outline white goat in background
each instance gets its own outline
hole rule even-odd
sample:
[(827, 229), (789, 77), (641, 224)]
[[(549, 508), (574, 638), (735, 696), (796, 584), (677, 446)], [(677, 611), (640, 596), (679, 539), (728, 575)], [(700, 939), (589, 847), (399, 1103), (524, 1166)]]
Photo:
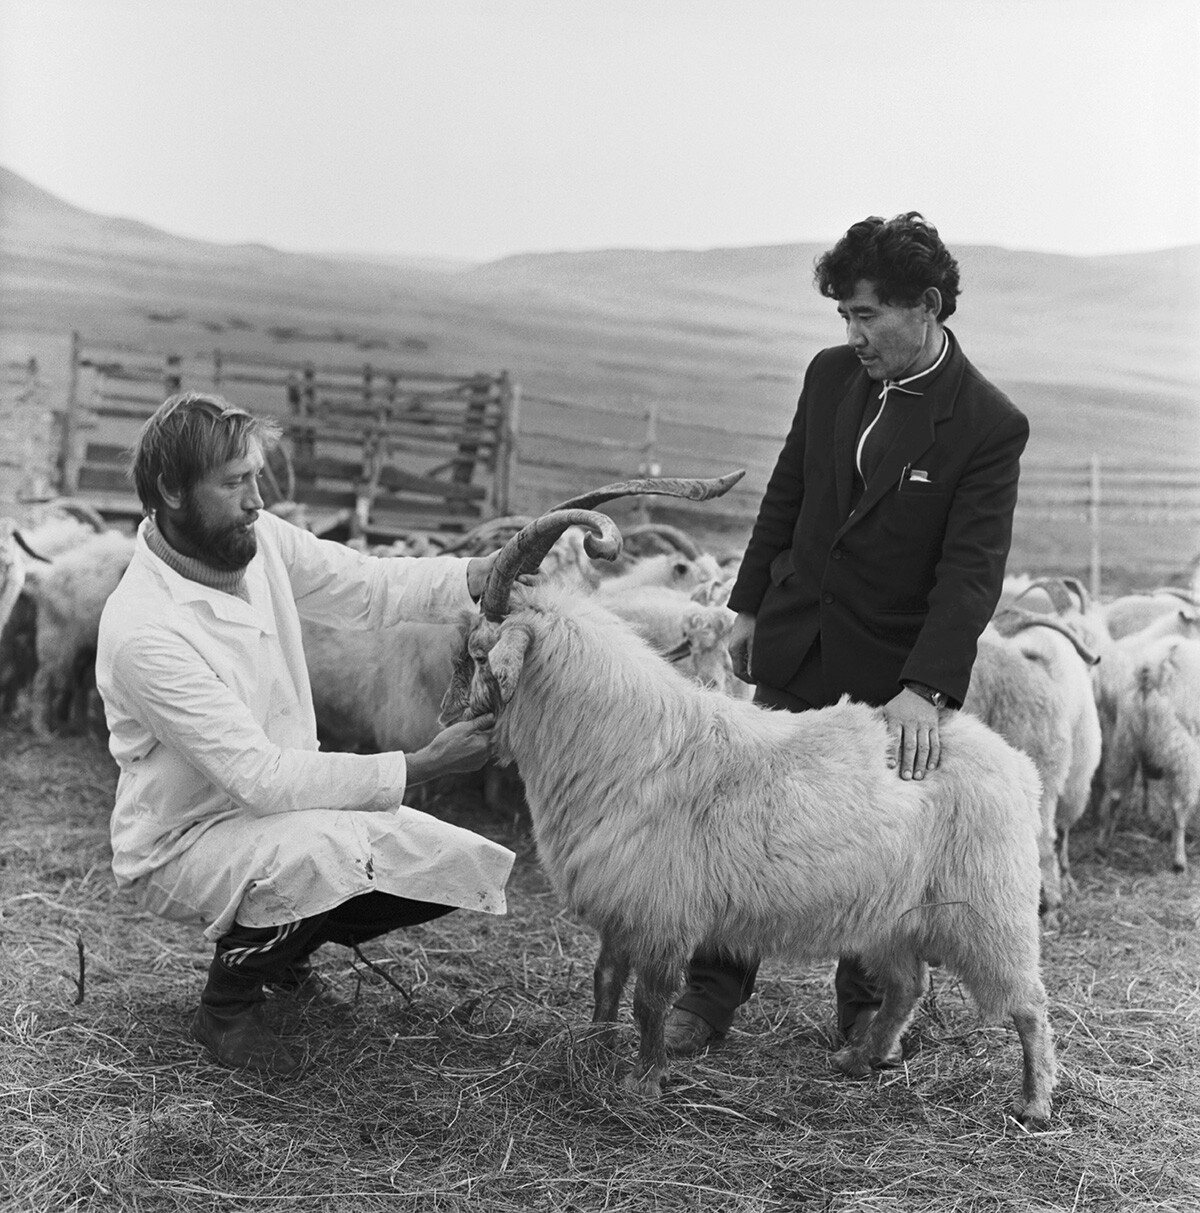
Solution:
[[(1066, 577), (1033, 583), (1042, 592), (1048, 594), (1058, 617), (1089, 644), (1100, 658), (1093, 672), (1093, 688), (1101, 727), (1102, 757), (1092, 794), (1105, 846), (1110, 845), (1118, 824), (1130, 821), (1140, 809), (1148, 826), (1158, 828), (1156, 814), (1150, 812), (1157, 778), (1166, 777), (1169, 800), (1171, 780), (1182, 787), (1189, 778), (1185, 773), (1163, 776), (1156, 773), (1175, 769), (1147, 758), (1154, 753), (1186, 756), (1186, 748), (1179, 748), (1176, 730), (1180, 719), (1195, 719), (1184, 706), (1170, 712), (1150, 710), (1163, 702), (1157, 693), (1147, 698), (1147, 688), (1170, 685), (1177, 697), (1188, 683), (1186, 673), (1152, 672), (1172, 650), (1171, 639), (1200, 639), (1200, 611), (1190, 602), (1190, 594), (1173, 591), (1122, 598), (1107, 606), (1095, 603), (1077, 581)], [(1187, 862), (1180, 831), (1185, 828), (1188, 810), (1182, 806), (1170, 808), (1174, 863)], [(1114, 638), (1109, 628), (1110, 615), (1120, 632), (1131, 619), (1141, 618), (1141, 600), (1153, 598), (1155, 605), (1143, 627)], [(1122, 601), (1135, 603), (1128, 613), (1111, 609)], [(1137, 796), (1140, 777), (1145, 795)], [(1179, 812), (1186, 814), (1180, 827)]]
[(1111, 836), (1124, 803), (1130, 798), (1139, 772), (1162, 789), (1171, 825), (1172, 867), (1181, 874), (1187, 871), (1186, 829), (1200, 797), (1200, 640), (1168, 635), (1143, 643), (1131, 656), (1132, 679), (1130, 692), (1119, 705), (1113, 742), (1105, 761), (1103, 819)]
[(369, 752), (420, 749), (439, 731), (438, 715), (442, 696), (449, 682), (459, 634), (457, 626), (409, 621), (391, 628), (369, 631), (329, 627), (304, 620), (301, 625), (302, 641), (313, 694), (314, 708), (322, 743), (331, 748)]
[[(1070, 864), (1069, 836), (1072, 827), (1080, 820), (1091, 802), (1092, 786), (1102, 758), (1102, 732), (1092, 673), (1101, 659), (1072, 625), (1058, 617), (1010, 608), (994, 616), (991, 627), (1004, 636), (1030, 661), (1039, 663), (1055, 686), (1059, 708), (1068, 730), (1067, 766), (1056, 794), (1053, 825), (1057, 858), (1061, 881), (1068, 891), (1075, 891)], [(1018, 745), (1001, 726), (997, 731)]]
[(32, 722), (36, 732), (44, 736), (63, 718), (73, 713), (80, 724), (85, 722), (94, 677), (92, 673), (101, 611), (133, 557), (135, 538), (113, 530), (93, 535), (57, 557), (35, 580), (31, 574), (27, 583), (36, 603), (37, 669), (32, 688)]
[(1041, 781), (1039, 849), (1041, 868), (1043, 905), (1052, 922), (1062, 901), (1062, 873), (1058, 853), (1056, 815), (1059, 798), (1067, 784), (1072, 754), (1071, 727), (1064, 695), (1043, 663), (1030, 658), (1009, 640), (990, 627), (981, 634), (963, 710), (980, 719), (1033, 761)]
[(846, 1074), (865, 1074), (895, 1050), (927, 987), (930, 961), (958, 974), (985, 1016), (1011, 1015), (1023, 1048), (1024, 1088), (1014, 1110), (1024, 1121), (1043, 1123), (1050, 1115), (1055, 1063), (1039, 966), (1038, 778), (1031, 761), (973, 718), (959, 714), (945, 724), (941, 765), (923, 781), (903, 781), (886, 765), (889, 737), (880, 710), (849, 702), (801, 714), (778, 713), (698, 687), (668, 666), (602, 603), (558, 587), (529, 591), (510, 609), (514, 577), (533, 568), (565, 525), (585, 525), (592, 556), (616, 554), (621, 536), (607, 516), (573, 508), (543, 517), (507, 543), (492, 572), (477, 621), (470, 627), (445, 704), (444, 721), (495, 711), (497, 756), (521, 769), (540, 858), (562, 900), (601, 935), (594, 1018), (607, 1042), (631, 969), (640, 1047), (630, 1086), (657, 1095), (667, 1070), (662, 1023), (689, 954), (697, 947), (809, 961), (857, 953), (885, 990), (881, 1010), (860, 1042), (837, 1051), (832, 1061)]

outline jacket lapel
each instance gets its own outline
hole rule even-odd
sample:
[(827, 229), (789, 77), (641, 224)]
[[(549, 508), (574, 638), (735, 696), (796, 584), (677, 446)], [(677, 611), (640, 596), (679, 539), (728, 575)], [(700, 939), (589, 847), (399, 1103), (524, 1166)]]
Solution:
[[(952, 416), (966, 361), (951, 333), (952, 347), (946, 364), (920, 396), (902, 396), (907, 413), (905, 421), (863, 492), (854, 512), (839, 528), (838, 535), (860, 519), (890, 490), (897, 487), (904, 472), (934, 444), (936, 424)], [(838, 446), (839, 506), (848, 509), (849, 495), (843, 501), (841, 480), (843, 476), (853, 477), (853, 438), (848, 459), (843, 457), (839, 418)]]
[(906, 468), (932, 445), (934, 438), (934, 421), (930, 398), (931, 393), (904, 398), (906, 416), (903, 424), (878, 466), (870, 482), (866, 486), (850, 522), (864, 516), (886, 492), (897, 486)]
[(855, 449), (867, 399), (870, 395), (871, 382), (864, 371), (859, 369), (850, 378), (846, 393), (837, 406), (834, 433), (834, 456), (835, 482), (838, 517), (844, 520), (849, 513), (855, 473)]

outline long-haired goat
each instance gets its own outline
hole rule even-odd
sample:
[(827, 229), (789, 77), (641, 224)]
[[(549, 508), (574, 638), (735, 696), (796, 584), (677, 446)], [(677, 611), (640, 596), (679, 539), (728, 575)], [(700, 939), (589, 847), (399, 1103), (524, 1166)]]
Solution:
[(1172, 868), (1181, 873), (1187, 872), (1186, 833), (1188, 823), (1200, 798), (1200, 639), (1166, 635), (1137, 650), (1133, 665), (1133, 690), (1120, 705), (1113, 744), (1106, 758), (1104, 821), (1116, 823), (1122, 803), (1129, 798), (1140, 769), (1150, 781), (1161, 782), (1171, 822)]
[[(1068, 729), (1067, 766), (1055, 788), (1055, 808), (1051, 828), (1062, 885), (1074, 893), (1069, 842), (1071, 828), (1083, 816), (1091, 800), (1093, 782), (1102, 760), (1102, 727), (1094, 689), (1093, 671), (1100, 659), (1077, 628), (1061, 617), (1010, 607), (995, 615), (990, 627), (1031, 662), (1041, 666), (1052, 682)], [(1032, 756), (1043, 780), (1043, 796), (1048, 775), (1034, 754), (1010, 733), (1007, 720), (977, 713), (1009, 742)], [(1044, 721), (1039, 724), (1043, 737), (1054, 728)], [(1025, 712), (1035, 711), (1032, 705), (1026, 705)]]
[(1022, 1044), (1025, 1080), (1015, 1113), (1027, 1122), (1044, 1122), (1050, 1114), (1055, 1062), (1039, 965), (1038, 778), (1031, 761), (978, 721), (957, 715), (944, 724), (941, 765), (923, 781), (903, 781), (885, 764), (890, 742), (881, 711), (849, 701), (796, 716), (699, 688), (665, 663), (618, 618), (593, 599), (551, 587), (511, 593), (515, 576), (533, 569), (564, 525), (586, 526), (590, 555), (612, 557), (621, 537), (610, 517), (576, 507), (544, 516), (507, 543), (492, 569), (477, 618), (470, 626), (443, 709), (445, 722), (494, 711), (496, 756), (520, 766), (541, 863), (566, 905), (600, 934), (594, 1019), (601, 1039), (610, 1042), (626, 978), (635, 971), (634, 1011), (641, 1043), (629, 1086), (658, 1095), (667, 1068), (662, 1025), (688, 956), (696, 947), (811, 961), (856, 953), (877, 976), (884, 991), (882, 1007), (862, 1041), (833, 1055), (837, 1069), (863, 1075), (894, 1051), (927, 986), (929, 962), (939, 962), (960, 977), (986, 1016), (1011, 1015)]

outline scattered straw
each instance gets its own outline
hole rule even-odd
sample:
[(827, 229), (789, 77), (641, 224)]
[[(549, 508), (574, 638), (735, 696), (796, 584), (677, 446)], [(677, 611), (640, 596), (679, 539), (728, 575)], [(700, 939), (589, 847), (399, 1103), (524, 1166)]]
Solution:
[(457, 913), (352, 951), (329, 947), (320, 955), (322, 974), (354, 1001), (347, 1012), (271, 1001), (270, 1020), (305, 1059), (301, 1077), (286, 1081), (226, 1071), (208, 1062), (186, 1033), (210, 953), (197, 933), (147, 916), (116, 893), (108, 873), (107, 815), (114, 781), (108, 758), (90, 741), (38, 742), (18, 728), (0, 729), (0, 773), (5, 799), (0, 827), (0, 1208), (16, 1211), (118, 1210), (509, 1211), (517, 1210), (904, 1213), (953, 1210), (1189, 1213), (1200, 1206), (1200, 954), (1194, 880), (1169, 873), (1163, 840), (1124, 834), (1104, 857), (1085, 830), (1074, 840), (1080, 892), (1043, 946), (1061, 1069), (1054, 1119), (1046, 1132), (1028, 1132), (1005, 1114), (1019, 1083), (1020, 1049), (1012, 1027), (981, 1024), (958, 985), (943, 973), (910, 1033), (903, 1066), (858, 1083), (831, 1073), (832, 966), (801, 970), (765, 964), (756, 995), (722, 1048), (675, 1065), (663, 1100), (647, 1104), (620, 1085), (635, 1048), (627, 1007), (615, 1051), (605, 1051), (588, 1030), (594, 937), (559, 908), (536, 866), (522, 820), (489, 820), (469, 788), (442, 796), (435, 810), (517, 849), (508, 919)]

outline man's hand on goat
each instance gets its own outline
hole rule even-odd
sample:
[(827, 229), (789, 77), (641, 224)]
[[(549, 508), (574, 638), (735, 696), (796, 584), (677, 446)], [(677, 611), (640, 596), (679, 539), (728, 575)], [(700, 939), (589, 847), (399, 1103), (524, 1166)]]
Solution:
[(888, 767), (899, 767), (900, 779), (923, 779), (926, 772), (937, 768), (940, 762), (939, 709), (918, 694), (905, 688), (882, 708), (889, 733)]
[(751, 683), (749, 667), (755, 626), (755, 615), (747, 612), (739, 612), (734, 620), (727, 645), (735, 677), (746, 683)]
[(495, 718), (491, 713), (449, 725), (435, 736), (426, 746), (406, 756), (407, 784), (414, 785), (442, 775), (475, 771), (483, 767), (490, 757), (492, 734)]
[[(482, 596), (493, 565), (499, 555), (499, 550), (482, 557), (473, 557), (468, 560), (467, 569), (467, 584), (470, 595), (476, 602)], [(516, 579), (517, 583), (528, 586), (536, 583), (539, 577), (538, 573), (521, 573)]]

